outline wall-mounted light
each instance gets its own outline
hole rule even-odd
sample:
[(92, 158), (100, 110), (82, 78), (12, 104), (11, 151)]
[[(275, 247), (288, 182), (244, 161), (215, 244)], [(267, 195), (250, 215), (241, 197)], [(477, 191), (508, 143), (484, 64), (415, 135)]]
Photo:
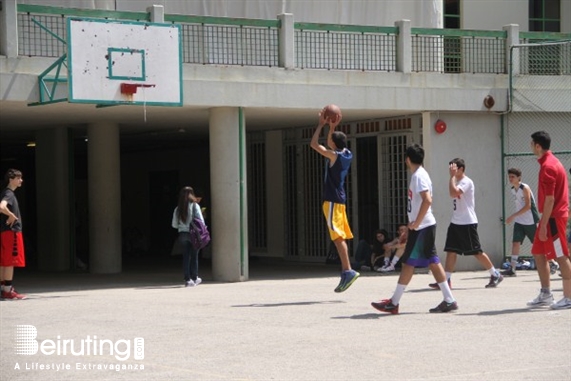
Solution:
[(494, 98), (490, 95), (488, 95), (484, 98), (483, 102), (484, 106), (488, 109), (490, 109), (494, 106), (495, 102)]
[(31, 148), (36, 146), (36, 142), (29, 142), (25, 145), (30, 148)]

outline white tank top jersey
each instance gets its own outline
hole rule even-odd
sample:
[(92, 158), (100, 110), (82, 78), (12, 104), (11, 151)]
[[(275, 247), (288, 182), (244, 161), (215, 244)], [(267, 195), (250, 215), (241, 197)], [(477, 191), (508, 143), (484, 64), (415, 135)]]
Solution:
[(475, 210), (474, 182), (468, 177), (464, 176), (461, 180), (457, 182), (457, 186), (463, 193), (458, 197), (453, 199), (453, 213), (451, 222), (458, 225), (466, 225), (479, 223), (478, 222)]
[[(419, 167), (412, 175), (408, 192), (408, 203), (407, 207), (408, 217), (410, 222), (415, 221), (418, 215), (422, 201), (421, 192), (428, 191), (432, 197), (432, 183), (429, 174), (423, 167)], [(430, 206), (417, 230), (420, 230), (429, 226), (436, 224), (435, 218), (432, 212), (432, 208)]]
[[(512, 185), (511, 191), (514, 198), (515, 206), (515, 212), (521, 210), (525, 205), (525, 200), (524, 191), (521, 187), (515, 188)], [(514, 222), (518, 223), (522, 225), (533, 225), (535, 224), (531, 208), (525, 213), (515, 217)], [(519, 184), (523, 186), (529, 188), (528, 184), (521, 183)], [(533, 200), (533, 194), (530, 189), (530, 195)]]

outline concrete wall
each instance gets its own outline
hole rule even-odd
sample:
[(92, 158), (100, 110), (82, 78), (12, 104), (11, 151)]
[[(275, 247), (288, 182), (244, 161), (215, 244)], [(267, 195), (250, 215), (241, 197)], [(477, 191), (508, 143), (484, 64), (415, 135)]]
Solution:
[(20, 0), (20, 3), (27, 4), (47, 5), (74, 8), (101, 9), (144, 12), (146, 8), (154, 4), (165, 6), (165, 14), (188, 14), (205, 16), (250, 18), (261, 19), (275, 19), (279, 13), (294, 13), (295, 21), (308, 22), (384, 26), (392, 26), (395, 20), (404, 18), (410, 19), (413, 27), (441, 27), (442, 21), (442, 0), (410, 0), (404, 1), (382, 0), (320, 0), (230, 0), (193, 0), (179, 1), (99, 0)]
[(509, 24), (519, 24), (521, 31), (527, 31), (529, 22), (528, 9), (529, 0), (490, 1), (474, 0), (461, 0), (461, 29), (467, 29), (490, 30), (501, 30), (501, 26)]
[(571, 1), (565, 0), (564, 0), (560, 3), (562, 3), (562, 7), (561, 11), (562, 17), (561, 32), (567, 33), (571, 33)]
[[(216, 66), (184, 65), (184, 103), (199, 106), (230, 106), (288, 108), (305, 108), (320, 109), (324, 104), (333, 103), (341, 105), (344, 110), (395, 110), (399, 113), (416, 113), (420, 110), (485, 111), (482, 101), (490, 93), (496, 101), (493, 111), (506, 110), (508, 79), (507, 75), (488, 75), (470, 74), (450, 75), (435, 73), (395, 73), (377, 72), (306, 70), (285, 70), (277, 68), (240, 67), (225, 68)], [(276, 104), (275, 99), (281, 100)]]
[[(503, 257), (503, 238), (501, 218), (502, 214), (503, 178), (501, 174), (501, 117), (492, 113), (470, 114), (432, 113), (428, 123), (424, 123), (424, 145), (426, 152), (425, 165), (432, 178), (433, 186), (433, 209), (437, 222), (437, 249), (442, 259), (446, 256), (443, 251), (446, 235), (452, 212), (452, 203), (448, 190), (449, 173), (448, 162), (455, 157), (463, 158), (466, 163), (466, 175), (475, 182), (475, 191), (476, 211), (479, 221), (478, 230), (483, 248), (496, 266), (501, 264)], [(456, 270), (479, 269), (475, 259), (459, 259)], [(433, 127), (437, 118), (447, 123), (447, 130), (442, 134), (436, 133)]]

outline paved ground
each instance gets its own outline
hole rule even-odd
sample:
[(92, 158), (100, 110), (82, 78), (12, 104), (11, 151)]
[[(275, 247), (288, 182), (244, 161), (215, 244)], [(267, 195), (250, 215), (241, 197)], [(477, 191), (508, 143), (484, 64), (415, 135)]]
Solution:
[[(401, 301), (401, 315), (380, 314), (369, 305), (371, 301), (391, 296), (397, 280), (396, 275), (364, 274), (346, 293), (336, 294), (333, 290), (338, 281), (336, 268), (331, 266), (252, 263), (251, 281), (239, 283), (213, 283), (206, 268), (202, 272), (204, 283), (196, 288), (182, 288), (177, 263), (167, 266), (141, 266), (126, 269), (122, 275), (49, 274), (26, 271), (17, 274), (18, 290), (30, 294), (26, 301), (4, 301), (0, 303), (1, 351), (1, 380), (401, 380), (571, 380), (571, 310), (527, 309), (526, 301), (536, 296), (538, 289), (537, 275), (531, 271), (521, 271), (518, 277), (507, 279), (496, 289), (484, 289), (489, 277), (484, 271), (455, 273), (453, 277), (453, 291), (461, 309), (452, 314), (429, 314), (427, 310), (441, 302), (441, 293), (425, 287), (433, 278), (428, 274), (416, 274)], [(33, 355), (16, 354), (15, 338), (29, 344), (35, 340), (16, 333), (16, 325), (32, 325), (37, 331), (38, 352)], [(556, 274), (552, 277), (556, 299), (562, 295), (560, 278)], [(144, 351), (135, 351), (135, 338), (144, 338)], [(93, 354), (93, 347), (103, 342), (103, 354)], [(24, 345), (21, 350), (34, 352), (35, 348)], [(145, 356), (140, 361), (134, 358), (136, 353)]]

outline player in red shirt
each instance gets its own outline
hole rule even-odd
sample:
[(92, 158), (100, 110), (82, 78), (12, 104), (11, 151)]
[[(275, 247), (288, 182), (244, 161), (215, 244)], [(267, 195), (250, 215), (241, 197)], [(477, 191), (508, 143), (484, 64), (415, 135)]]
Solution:
[[(532, 134), (531, 146), (533, 153), (537, 156), (540, 166), (538, 186), (538, 209), (542, 215), (534, 239), (532, 249), (542, 288), (538, 296), (526, 304), (533, 307), (550, 304), (551, 309), (571, 309), (571, 263), (569, 259), (569, 252), (565, 235), (569, 211), (569, 205), (568, 184), (566, 171), (561, 163), (550, 150), (551, 139), (548, 133), (544, 131), (539, 131)], [(563, 281), (563, 298), (557, 302), (553, 304), (553, 296), (550, 289), (550, 273), (548, 263), (549, 259), (555, 259), (559, 264)]]

